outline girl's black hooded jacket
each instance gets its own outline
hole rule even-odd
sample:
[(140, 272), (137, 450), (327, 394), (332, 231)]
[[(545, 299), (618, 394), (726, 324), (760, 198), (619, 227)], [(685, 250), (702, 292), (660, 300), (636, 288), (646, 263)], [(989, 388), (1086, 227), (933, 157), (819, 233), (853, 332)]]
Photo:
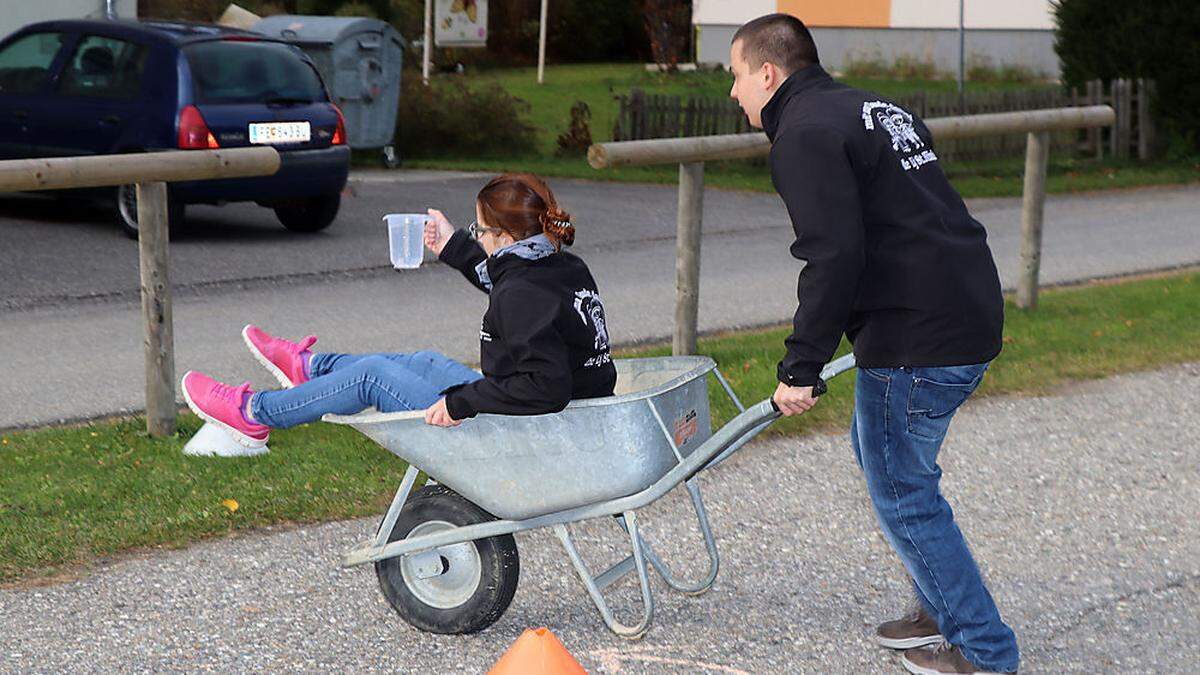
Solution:
[[(563, 251), (533, 261), (513, 254), (490, 258), (465, 230), (457, 230), (446, 244), (438, 258), (461, 272), (474, 285), (489, 294), (489, 304), (482, 321), (480, 333), (482, 379), (446, 390), (446, 406), (451, 417), (458, 420), (484, 413), (528, 415), (561, 411), (571, 400), (612, 395), (617, 374), (612, 361), (603, 306), (593, 278), (584, 260)], [(481, 281), (475, 267), (485, 260), (491, 287), (490, 291)]]

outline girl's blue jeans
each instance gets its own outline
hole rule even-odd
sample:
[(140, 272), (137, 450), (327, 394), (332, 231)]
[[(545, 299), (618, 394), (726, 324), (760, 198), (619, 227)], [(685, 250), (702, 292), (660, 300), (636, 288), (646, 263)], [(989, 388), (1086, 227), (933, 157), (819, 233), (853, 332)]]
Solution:
[(453, 386), (481, 379), (482, 375), (468, 367), (442, 354), (430, 350), (408, 353), (352, 354), (316, 353), (311, 357), (309, 381), (290, 389), (258, 392), (251, 398), (250, 411), (256, 421), (273, 428), (286, 428), (318, 420), (327, 413), (348, 415), (373, 407), (381, 412), (423, 410), (438, 401), (442, 392)]

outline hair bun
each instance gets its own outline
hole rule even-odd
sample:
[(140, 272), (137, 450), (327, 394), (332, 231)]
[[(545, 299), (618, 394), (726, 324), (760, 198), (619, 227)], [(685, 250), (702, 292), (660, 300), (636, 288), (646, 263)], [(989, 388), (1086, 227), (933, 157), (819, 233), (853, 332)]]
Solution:
[(575, 229), (570, 219), (570, 215), (556, 206), (550, 206), (539, 218), (544, 232), (562, 245), (570, 246), (574, 244)]

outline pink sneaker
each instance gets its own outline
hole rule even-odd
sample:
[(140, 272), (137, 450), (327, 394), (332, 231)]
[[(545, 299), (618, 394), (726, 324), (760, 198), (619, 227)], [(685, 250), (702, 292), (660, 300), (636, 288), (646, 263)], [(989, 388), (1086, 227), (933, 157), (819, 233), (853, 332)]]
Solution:
[(308, 381), (304, 360), (310, 355), (309, 349), (318, 339), (314, 336), (307, 336), (298, 343), (272, 336), (256, 326), (247, 324), (242, 331), (244, 341), (255, 358), (269, 371), (273, 374), (283, 387), (290, 388)]
[(270, 429), (265, 425), (249, 422), (243, 414), (243, 403), (247, 395), (251, 393), (248, 382), (236, 387), (225, 385), (201, 373), (189, 370), (182, 379), (182, 391), (186, 402), (196, 415), (208, 422), (216, 424), (231, 432), (237, 441), (249, 447), (263, 447), (268, 439)]

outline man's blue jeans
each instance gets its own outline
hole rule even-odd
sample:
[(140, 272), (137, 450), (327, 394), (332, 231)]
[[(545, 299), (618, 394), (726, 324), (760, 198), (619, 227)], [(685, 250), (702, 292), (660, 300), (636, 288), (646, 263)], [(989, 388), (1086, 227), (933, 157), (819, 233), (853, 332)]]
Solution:
[(254, 420), (273, 428), (286, 428), (318, 420), (325, 414), (354, 414), (372, 406), (381, 412), (422, 410), (437, 402), (444, 390), (456, 385), (481, 379), (482, 375), (466, 366), (437, 352), (420, 351), (410, 353), (353, 355), (349, 354), (315, 353), (310, 362), (310, 380), (291, 389), (259, 392), (253, 396), (250, 407)]
[(938, 484), (942, 473), (937, 463), (938, 453), (954, 413), (978, 386), (987, 368), (986, 364), (929, 368), (858, 369), (855, 406), (851, 437), (858, 462), (865, 475), (867, 488), (882, 529), (911, 576), (918, 598), (931, 617), (936, 617), (941, 634), (978, 668), (994, 671), (1014, 671), (1018, 668), (1019, 654), (1014, 632), (1003, 622)]

